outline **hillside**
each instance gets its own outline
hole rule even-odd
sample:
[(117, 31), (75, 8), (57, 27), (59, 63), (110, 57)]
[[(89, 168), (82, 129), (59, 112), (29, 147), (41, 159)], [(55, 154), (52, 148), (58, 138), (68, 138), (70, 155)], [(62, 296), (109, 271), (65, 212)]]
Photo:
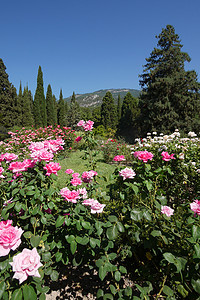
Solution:
[[(80, 106), (85, 107), (96, 107), (101, 105), (103, 97), (105, 96), (106, 92), (110, 91), (112, 94), (114, 99), (117, 101), (118, 95), (120, 94), (122, 101), (124, 97), (129, 91), (134, 97), (138, 97), (140, 93), (140, 91), (135, 89), (130, 89), (126, 88), (128, 89), (109, 89), (101, 90), (90, 93), (80, 94), (76, 94), (76, 100), (79, 104)], [(71, 97), (71, 96), (67, 98), (64, 98), (64, 101), (70, 101)]]

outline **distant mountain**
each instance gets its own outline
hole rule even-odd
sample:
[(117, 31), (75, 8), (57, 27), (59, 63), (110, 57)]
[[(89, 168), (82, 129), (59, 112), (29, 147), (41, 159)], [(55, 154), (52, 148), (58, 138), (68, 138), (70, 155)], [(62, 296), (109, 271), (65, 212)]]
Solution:
[[(110, 91), (112, 94), (116, 102), (117, 100), (119, 93), (122, 101), (123, 101), (124, 96), (129, 92), (135, 97), (139, 97), (140, 93), (140, 91), (135, 89), (131, 89), (125, 88), (127, 89), (109, 89), (101, 90), (90, 93), (80, 94), (76, 94), (76, 100), (79, 104), (80, 106), (85, 107), (96, 107), (101, 105), (103, 97), (105, 96), (106, 92)], [(71, 98), (71, 96), (67, 98), (64, 98), (64, 102), (65, 101), (69, 102)]]

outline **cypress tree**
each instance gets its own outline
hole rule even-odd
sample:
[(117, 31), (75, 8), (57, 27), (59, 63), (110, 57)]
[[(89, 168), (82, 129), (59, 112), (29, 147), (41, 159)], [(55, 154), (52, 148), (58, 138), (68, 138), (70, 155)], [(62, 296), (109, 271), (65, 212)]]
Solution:
[(6, 127), (11, 127), (17, 124), (18, 118), (17, 107), (17, 95), (16, 88), (9, 82), (8, 75), (6, 72), (6, 68), (4, 64), (2, 59), (0, 57), (0, 124)]
[(58, 123), (57, 116), (57, 103), (55, 95), (53, 94), (52, 98), (53, 100), (53, 117), (54, 123), (52, 124), (56, 125)]
[(103, 126), (107, 129), (109, 128), (116, 129), (117, 121), (117, 115), (116, 108), (114, 103), (114, 99), (110, 91), (109, 93), (109, 90), (103, 98), (101, 108), (101, 122)]
[(43, 75), (42, 71), (41, 66), (39, 66), (38, 71), (37, 82), (37, 86), (34, 99), (34, 111), (35, 125), (38, 126), (43, 126), (43, 127), (47, 125), (47, 118), (46, 105), (46, 101), (44, 93), (43, 82)]
[(47, 88), (46, 98), (47, 112), (47, 125), (53, 125), (55, 124), (54, 119), (54, 105), (51, 86), (50, 83)]
[(18, 124), (19, 126), (23, 126), (22, 122), (23, 116), (23, 101), (22, 86), (21, 82), (20, 80), (19, 94), (18, 92), (17, 101), (17, 107), (16, 107), (18, 114)]
[(121, 117), (121, 108), (122, 110), (121, 99), (120, 94), (118, 95), (117, 106), (117, 113), (118, 123), (120, 121)]
[(70, 105), (66, 116), (67, 125), (71, 127), (72, 128), (76, 128), (76, 124), (77, 124), (81, 117), (81, 114), (79, 105), (76, 100), (75, 93), (74, 91), (70, 101)]
[(63, 127), (65, 122), (64, 123), (65, 111), (65, 106), (63, 97), (62, 93), (62, 89), (61, 88), (60, 92), (58, 104), (57, 114), (58, 124), (62, 127)]
[(34, 124), (34, 120), (33, 115), (31, 109), (31, 104), (32, 98), (30, 98), (30, 94), (28, 89), (28, 85), (26, 88), (24, 88), (23, 94), (22, 99), (23, 97), (22, 108), (22, 126), (27, 127), (28, 127)]
[(182, 46), (173, 26), (167, 25), (157, 37), (158, 41), (157, 47), (152, 51), (149, 58), (146, 59), (147, 63), (144, 67), (143, 74), (139, 76), (141, 77), (140, 84), (143, 89), (141, 96), (141, 113), (140, 124), (143, 135), (148, 131), (155, 131), (168, 133), (173, 131), (177, 128), (184, 132), (197, 130), (199, 127), (199, 104), (200, 106), (199, 93), (200, 86), (197, 80), (197, 75), (195, 71), (185, 71), (184, 66), (185, 62), (190, 62), (190, 58), (188, 54), (181, 51)]

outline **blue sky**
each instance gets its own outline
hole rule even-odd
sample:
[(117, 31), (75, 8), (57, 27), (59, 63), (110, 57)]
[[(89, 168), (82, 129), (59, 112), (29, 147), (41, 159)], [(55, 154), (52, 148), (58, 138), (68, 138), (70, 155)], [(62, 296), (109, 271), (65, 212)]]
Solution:
[(138, 75), (142, 73), (145, 60), (157, 44), (156, 37), (167, 24), (173, 25), (183, 44), (182, 50), (188, 53), (192, 61), (186, 65), (186, 69), (193, 69), (200, 75), (200, 0), (194, 0), (189, 1), (183, 0), (105, 0), (35, 0), (29, 1), (19, 0), (1, 1), (1, 9), (0, 26), (1, 30), (0, 41), (0, 55), (6, 67), (10, 82), (19, 90), (20, 80), (23, 87), (28, 85), (34, 97), (37, 81), (38, 66), (42, 66), (45, 95), (49, 82), (57, 99), (61, 88), (65, 97), (71, 96), (74, 90), (76, 94), (96, 91), (100, 89), (119, 88), (140, 88)]

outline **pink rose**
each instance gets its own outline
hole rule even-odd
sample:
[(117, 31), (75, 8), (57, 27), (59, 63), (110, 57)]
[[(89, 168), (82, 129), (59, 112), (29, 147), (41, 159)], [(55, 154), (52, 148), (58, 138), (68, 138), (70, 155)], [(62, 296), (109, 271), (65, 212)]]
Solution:
[(11, 226), (3, 226), (5, 227), (1, 230), (0, 231), (0, 256), (5, 256), (9, 254), (10, 250), (16, 250), (16, 249), (21, 243), (21, 236), (23, 232), (22, 228), (14, 227), (10, 225)]
[(75, 172), (71, 169), (66, 169), (65, 173), (70, 174), (74, 173)]
[(124, 169), (120, 171), (119, 170), (119, 175), (123, 177), (123, 180), (127, 179), (130, 178), (128, 179), (133, 179), (136, 174), (133, 170), (132, 168), (126, 168)]
[(71, 192), (68, 188), (64, 188), (62, 189), (61, 189), (60, 193), (62, 197), (64, 197), (65, 200), (69, 202), (76, 203), (77, 203), (77, 199), (81, 198), (79, 196), (79, 192), (74, 190), (72, 191)]
[(4, 160), (5, 158), (6, 162), (11, 162), (9, 161), (16, 160), (18, 157), (18, 155), (16, 155), (13, 153), (5, 153), (4, 156)]
[(86, 131), (92, 131), (94, 122), (90, 120), (86, 121), (87, 122), (83, 125), (83, 129)]
[(195, 216), (197, 215), (195, 214), (200, 215), (200, 201), (198, 200), (196, 200), (190, 204), (190, 209), (194, 212), (194, 216)]
[(81, 141), (82, 137), (80, 136), (78, 136), (75, 140), (75, 142), (77, 142)]
[(34, 248), (31, 250), (25, 248), (22, 252), (18, 254), (13, 257), (13, 262), (10, 262), (11, 267), (12, 265), (13, 272), (15, 272), (13, 278), (18, 279), (20, 284), (28, 278), (28, 276), (40, 277), (38, 270), (42, 265), (40, 261), (40, 257), (36, 249), (37, 248)]
[(2, 174), (4, 171), (3, 167), (0, 167), (0, 178), (4, 178), (6, 177)]
[(85, 125), (85, 121), (84, 120), (80, 120), (77, 124), (78, 127), (81, 127)]
[(48, 165), (47, 163), (45, 167), (43, 167), (46, 171), (47, 169), (47, 171), (46, 175), (49, 176), (53, 173), (53, 174), (58, 175), (57, 172), (57, 171), (61, 169), (61, 165), (60, 167), (59, 163), (50, 162)]
[(86, 199), (87, 197), (87, 191), (85, 187), (83, 188), (79, 188), (78, 192), (80, 193), (78, 194), (81, 194), (83, 199)]
[(95, 171), (91, 170), (92, 171), (87, 171), (83, 172), (81, 177), (83, 181), (83, 182), (88, 183), (90, 183), (92, 180), (94, 176), (98, 175), (99, 174)]
[(85, 199), (82, 203), (83, 205), (90, 206), (91, 212), (93, 214), (97, 213), (101, 213), (103, 212), (103, 208), (107, 205), (99, 203), (97, 200), (91, 199)]
[(152, 159), (154, 155), (152, 153), (145, 150), (146, 151), (138, 151), (134, 152), (134, 157), (139, 158), (137, 159), (141, 160), (146, 163), (147, 162), (149, 161), (147, 160), (152, 160)]
[(70, 182), (73, 186), (82, 185), (82, 181), (81, 178), (77, 177), (74, 177)]
[(173, 215), (174, 211), (175, 210), (167, 206), (161, 206), (161, 213), (164, 214), (169, 217), (172, 215)]
[(175, 159), (174, 154), (169, 155), (169, 153), (164, 151), (160, 154), (162, 155), (162, 160), (166, 161), (170, 161), (171, 159)]
[(73, 173), (72, 176), (74, 178), (76, 178), (80, 176), (80, 174), (76, 172), (77, 173)]
[(125, 159), (124, 155), (118, 155), (114, 157), (113, 160), (114, 161), (125, 161)]
[(7, 220), (5, 221), (1, 221), (0, 224), (0, 230), (1, 230), (10, 226), (11, 226), (12, 222), (12, 220)]
[(26, 164), (24, 162), (20, 162), (16, 161), (17, 162), (11, 162), (9, 166), (8, 170), (10, 170), (14, 173), (23, 172), (21, 171), (26, 171), (27, 169)]

